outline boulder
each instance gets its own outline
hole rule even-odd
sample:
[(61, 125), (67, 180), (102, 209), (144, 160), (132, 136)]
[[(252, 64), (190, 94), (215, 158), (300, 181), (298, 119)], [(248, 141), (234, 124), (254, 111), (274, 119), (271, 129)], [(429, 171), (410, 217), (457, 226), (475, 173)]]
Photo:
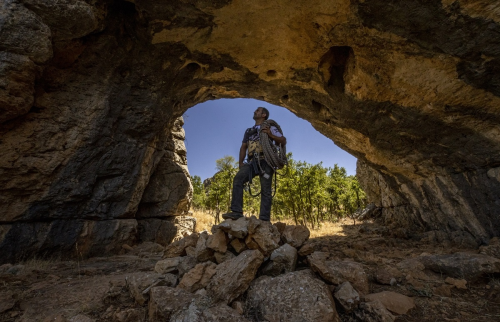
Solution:
[(220, 264), (235, 257), (235, 255), (229, 251), (228, 251), (224, 253), (215, 252), (215, 259), (218, 265), (219, 264)]
[(217, 301), (222, 301), (227, 304), (245, 292), (253, 279), (260, 265), (262, 264), (264, 257), (260, 251), (254, 250), (246, 250), (233, 259), (225, 261), (217, 266), (215, 275), (212, 278), (206, 289), (209, 296), (210, 296)]
[(225, 221), (218, 225), (220, 229), (234, 237), (243, 239), (244, 238), (248, 235), (248, 219), (245, 217), (241, 217), (240, 219), (234, 220), (229, 219)]
[(307, 242), (299, 249), (298, 254), (298, 255), (303, 256), (307, 256), (311, 254), (315, 251), (313, 244), (309, 242)]
[(207, 286), (210, 280), (215, 273), (215, 269), (217, 265), (211, 262), (204, 262), (197, 265), (183, 276), (177, 287), (185, 290), (192, 293)]
[(383, 304), (385, 308), (394, 313), (399, 314), (406, 314), (410, 310), (416, 306), (413, 299), (404, 295), (395, 292), (387, 291), (377, 293), (369, 294), (365, 296), (365, 302), (371, 302), (378, 301)]
[(150, 298), (148, 310), (149, 320), (151, 322), (157, 322), (170, 321), (171, 316), (176, 312), (187, 309), (192, 300), (194, 299), (195, 295), (190, 293), (183, 289), (164, 286), (152, 287), (150, 294)]
[(168, 258), (182, 256), (186, 255), (186, 248), (191, 247), (196, 247), (199, 236), (197, 233), (192, 234), (172, 243), (172, 244), (168, 245), (165, 249), (163, 257)]
[(475, 280), (482, 276), (496, 274), (500, 273), (500, 260), (483, 254), (457, 253), (453, 254), (448, 254), (425, 256), (420, 256), (418, 259), (426, 268), (435, 272), (458, 278), (464, 278), (467, 280)]
[(395, 285), (397, 282), (396, 275), (398, 274), (394, 274), (394, 270), (398, 270), (396, 269), (390, 269), (382, 267), (382, 268), (377, 269), (374, 274), (375, 279), (379, 284), (388, 285)]
[(208, 233), (205, 231), (201, 233), (200, 233), (196, 246), (195, 254), (195, 258), (200, 262), (209, 261), (213, 261), (214, 259), (214, 251), (211, 249), (207, 247), (207, 242), (209, 237)]
[(359, 292), (366, 294), (369, 292), (368, 278), (361, 264), (355, 262), (344, 260), (346, 261), (340, 261), (329, 259), (329, 254), (322, 252), (315, 252), (307, 257), (311, 268), (327, 281), (335, 285), (339, 285), (345, 281), (349, 281), (355, 289)]
[(178, 270), (178, 266), (182, 259), (181, 257), (176, 257), (172, 258), (169, 258), (161, 260), (157, 262), (154, 269), (156, 273), (162, 274), (179, 271)]
[(309, 239), (310, 233), (309, 229), (307, 227), (300, 225), (294, 226), (296, 225), (289, 225), (284, 228), (284, 229), (281, 235), (284, 241), (285, 242), (296, 248), (300, 247)]
[[(152, 285), (156, 285), (162, 280), (164, 281), (163, 275), (158, 273), (148, 272), (137, 272), (124, 276), (127, 282), (127, 286), (130, 294), (135, 300), (136, 304), (143, 305), (147, 301), (148, 297), (147, 291)], [(170, 278), (167, 282), (171, 283)], [(170, 286), (176, 286), (174, 285), (167, 285)]]
[(234, 238), (230, 243), (230, 244), (234, 250), (238, 253), (240, 253), (248, 248), (247, 247), (245, 243), (245, 242), (237, 238)]
[(242, 316), (235, 310), (223, 303), (219, 303), (213, 306), (203, 297), (192, 302), (186, 310), (180, 311), (171, 318), (170, 322), (224, 322), (228, 321), (235, 322), (251, 322)]
[(364, 302), (359, 305), (359, 309), (354, 312), (354, 314), (359, 321), (368, 322), (391, 322), (395, 321), (395, 317), (387, 310), (383, 304), (378, 301), (371, 302)]
[(287, 273), (276, 277), (262, 276), (253, 281), (247, 295), (246, 306), (246, 315), (253, 315), (257, 321), (312, 321), (316, 322), (327, 321), (340, 321), (332, 296), (326, 284), (315, 278), (313, 273), (309, 270), (304, 270)]
[(185, 273), (186, 273), (195, 267), (198, 262), (197, 261), (194, 257), (188, 256), (184, 256), (186, 257), (181, 257), (177, 266), (178, 274), (181, 279)]
[(208, 237), (206, 244), (207, 247), (217, 252), (224, 253), (227, 251), (228, 238), (227, 237), (223, 230), (217, 229), (216, 229), (214, 233)]
[(338, 302), (345, 312), (350, 312), (354, 310), (359, 305), (360, 299), (359, 294), (352, 286), (349, 282), (344, 282), (338, 286), (335, 290), (334, 297)]
[(291, 272), (295, 270), (297, 261), (297, 250), (293, 247), (288, 244), (284, 244), (278, 248), (273, 251), (270, 257), (270, 260), (263, 269), (262, 272), (263, 275), (276, 276), (285, 273)]
[(277, 222), (272, 225), (276, 226), (280, 234), (281, 235), (282, 235), (285, 228), (287, 226), (286, 223), (281, 222)]
[(257, 249), (261, 251), (266, 257), (270, 255), (272, 251), (279, 247), (280, 235), (277, 228), (269, 222), (265, 221), (260, 221), (254, 217), (250, 217), (248, 225), (248, 231), (249, 233), (245, 241), (245, 242), (249, 249)]

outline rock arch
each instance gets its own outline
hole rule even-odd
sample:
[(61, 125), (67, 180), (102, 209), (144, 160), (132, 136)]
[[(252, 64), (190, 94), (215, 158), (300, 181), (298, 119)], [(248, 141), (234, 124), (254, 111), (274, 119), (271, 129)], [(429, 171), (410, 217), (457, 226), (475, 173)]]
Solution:
[[(77, 242), (87, 255), (116, 250), (114, 241), (133, 241), (137, 236), (137, 220), (156, 220), (185, 212), (189, 194), (179, 117), (191, 106), (209, 99), (239, 97), (255, 98), (288, 108), (359, 159), (358, 172), (369, 197), (382, 209), (382, 217), (389, 226), (409, 228), (412, 232), (434, 231), (430, 236), (480, 243), (500, 234), (500, 42), (500, 4), (473, 0), (431, 2), (403, 0), (381, 1), (344, 0), (340, 1), (204, 1), (102, 0), (89, 3), (82, 1), (5, 0), (0, 11), (0, 103), (0, 148), (0, 200), (3, 209), (0, 219), (0, 251), (5, 261), (34, 252), (72, 252)], [(167, 188), (157, 189), (166, 181)]]

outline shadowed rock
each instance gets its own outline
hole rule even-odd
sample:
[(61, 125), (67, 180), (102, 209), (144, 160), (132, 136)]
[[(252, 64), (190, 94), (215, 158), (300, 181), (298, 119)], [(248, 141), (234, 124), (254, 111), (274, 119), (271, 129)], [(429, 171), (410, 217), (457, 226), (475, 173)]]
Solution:
[(307, 257), (307, 258), (313, 271), (317, 272), (323, 279), (335, 285), (339, 285), (347, 280), (353, 285), (355, 289), (361, 293), (367, 294), (369, 290), (368, 278), (361, 264), (350, 261), (341, 261), (330, 259), (329, 258), (327, 253), (319, 252), (315, 252)]
[(198, 264), (192, 269), (183, 276), (177, 287), (184, 289), (189, 292), (193, 293), (199, 289), (206, 287), (212, 277), (216, 271), (215, 269), (217, 265), (211, 262), (207, 262)]

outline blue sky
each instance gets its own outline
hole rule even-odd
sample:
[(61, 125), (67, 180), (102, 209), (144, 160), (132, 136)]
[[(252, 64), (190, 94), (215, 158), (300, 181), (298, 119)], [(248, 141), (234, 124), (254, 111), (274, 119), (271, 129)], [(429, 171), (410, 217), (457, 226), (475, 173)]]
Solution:
[(345, 168), (349, 175), (354, 175), (356, 170), (356, 158), (338, 147), (331, 140), (315, 130), (309, 122), (300, 118), (285, 108), (253, 99), (220, 99), (202, 103), (195, 106), (186, 111), (184, 115), (188, 166), (190, 174), (200, 176), (202, 180), (212, 176), (216, 171), (216, 160), (230, 154), (237, 160), (244, 132), (248, 128), (254, 125), (253, 114), (254, 110), (260, 106), (266, 107), (270, 113), (270, 118), (276, 121), (281, 127), (287, 140), (287, 152), (292, 152), (295, 160), (315, 164), (323, 161), (323, 166), (332, 167), (336, 164)]

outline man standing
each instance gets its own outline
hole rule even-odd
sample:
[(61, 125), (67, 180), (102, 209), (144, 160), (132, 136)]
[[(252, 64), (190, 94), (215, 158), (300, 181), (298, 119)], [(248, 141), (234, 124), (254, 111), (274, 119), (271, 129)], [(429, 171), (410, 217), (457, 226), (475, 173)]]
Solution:
[[(263, 107), (258, 107), (254, 114), (255, 125), (245, 131), (243, 140), (239, 154), (239, 170), (234, 178), (233, 183), (231, 206), (231, 212), (221, 215), (225, 219), (237, 219), (243, 217), (243, 185), (258, 174), (260, 178), (261, 188), (261, 200), (259, 220), (270, 221), (270, 216), (272, 200), (272, 176), (275, 170), (265, 161), (262, 146), (260, 142), (260, 132), (266, 133), (275, 143), (284, 146), (286, 143), (286, 138), (273, 126), (269, 127), (263, 126), (261, 129), (261, 125), (269, 116), (269, 111)], [(248, 163), (243, 162), (248, 150)]]

